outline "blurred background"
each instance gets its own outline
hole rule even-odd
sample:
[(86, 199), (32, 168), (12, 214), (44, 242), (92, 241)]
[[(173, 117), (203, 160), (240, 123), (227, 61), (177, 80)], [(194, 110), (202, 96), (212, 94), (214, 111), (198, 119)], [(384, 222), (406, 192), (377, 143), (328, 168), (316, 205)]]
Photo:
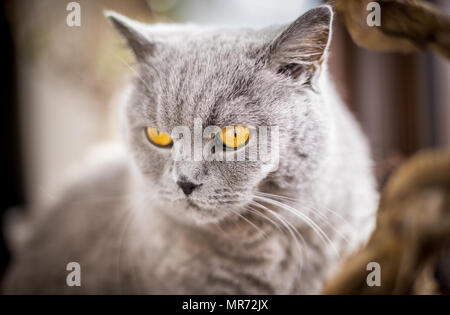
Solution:
[[(3, 73), (1, 86), (2, 114), (2, 197), (0, 209), (2, 228), (0, 242), (0, 275), (8, 260), (8, 252), (5, 242), (5, 214), (7, 210), (31, 211), (51, 202), (66, 179), (67, 170), (78, 163), (93, 146), (118, 138), (116, 112), (119, 95), (128, 77), (133, 74), (129, 65), (134, 62), (122, 41), (103, 16), (103, 9), (112, 9), (138, 20), (151, 23), (164, 22), (212, 24), (256, 27), (291, 22), (307, 10), (323, 2), (316, 0), (80, 0), (81, 25), (71, 27), (66, 24), (68, 1), (54, 0), (5, 0), (0, 8), (2, 50), (1, 67)], [(378, 179), (381, 187), (393, 168), (405, 158), (423, 148), (450, 147), (450, 62), (429, 52), (406, 55), (374, 52), (357, 47), (339, 21), (336, 21), (330, 57), (330, 70), (342, 97), (360, 122), (371, 144)], [(450, 0), (431, 1), (450, 14)]]

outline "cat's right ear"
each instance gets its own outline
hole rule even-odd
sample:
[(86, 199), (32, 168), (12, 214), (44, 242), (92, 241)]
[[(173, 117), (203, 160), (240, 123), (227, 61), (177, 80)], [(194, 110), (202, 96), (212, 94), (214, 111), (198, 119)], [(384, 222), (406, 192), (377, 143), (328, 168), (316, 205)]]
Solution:
[(151, 40), (148, 36), (145, 25), (136, 21), (135, 21), (113, 11), (107, 10), (103, 12), (104, 14), (112, 24), (115, 28), (124, 38), (138, 61), (144, 60), (144, 58), (150, 54), (154, 46)]
[(294, 79), (302, 78), (306, 83), (311, 84), (318, 73), (322, 65), (326, 58), (327, 52), (331, 37), (333, 18), (333, 11), (330, 5), (322, 5), (307, 12), (300, 17), (285, 29), (274, 39), (269, 44), (263, 51), (262, 60), (269, 66), (272, 71), (285, 75)]

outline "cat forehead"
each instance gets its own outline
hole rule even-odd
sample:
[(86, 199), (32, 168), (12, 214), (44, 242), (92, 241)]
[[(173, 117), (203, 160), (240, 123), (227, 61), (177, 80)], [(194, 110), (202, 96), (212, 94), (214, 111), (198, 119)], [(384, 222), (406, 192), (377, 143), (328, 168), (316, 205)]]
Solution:
[(193, 70), (195, 74), (200, 74), (216, 70), (232, 74), (232, 70), (237, 66), (241, 69), (246, 65), (250, 67), (254, 66), (255, 59), (264, 45), (264, 41), (259, 37), (255, 36), (255, 31), (223, 30), (214, 30), (216, 31), (191, 32), (169, 35), (162, 41), (156, 41), (154, 45), (154, 49), (147, 60), (150, 63), (155, 63), (160, 67), (170, 67), (174, 70), (183, 71)]
[(229, 124), (242, 123), (250, 123), (250, 116), (254, 121), (263, 116), (263, 111), (255, 111), (254, 105), (260, 102), (254, 91), (254, 87), (255, 81), (251, 74), (246, 75), (237, 71), (233, 73), (227, 72), (223, 72), (223, 76), (219, 71), (215, 73), (200, 75), (194, 75), (186, 74), (177, 81), (171, 81), (170, 79), (162, 84), (168, 84), (161, 89), (157, 104), (156, 117), (159, 122), (166, 126), (183, 125), (189, 125), (193, 122), (195, 118), (200, 118), (205, 126), (213, 125), (224, 126)]
[(247, 113), (254, 102), (258, 101), (261, 96), (256, 91), (262, 80), (255, 75), (256, 67), (256, 59), (252, 54), (258, 49), (247, 48), (255, 42), (237, 41), (226, 38), (217, 38), (213, 41), (208, 39), (203, 40), (191, 39), (172, 47), (168, 45), (165, 52), (157, 58), (157, 64), (151, 65), (159, 72), (155, 78), (159, 93), (156, 113), (158, 121), (165, 125), (184, 124), (192, 122), (194, 118), (201, 118), (206, 125), (222, 125), (232, 121), (244, 121), (249, 119)]

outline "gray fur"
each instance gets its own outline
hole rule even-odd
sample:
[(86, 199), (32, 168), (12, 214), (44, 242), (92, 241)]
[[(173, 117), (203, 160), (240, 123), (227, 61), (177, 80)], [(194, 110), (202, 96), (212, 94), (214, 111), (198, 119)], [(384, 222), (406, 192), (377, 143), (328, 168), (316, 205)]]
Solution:
[[(201, 29), (194, 26), (145, 26), (113, 13), (107, 15), (127, 40), (136, 57), (140, 75), (134, 81), (124, 113), (124, 134), (129, 156), (115, 158), (72, 186), (60, 200), (46, 219), (38, 224), (34, 237), (11, 266), (5, 284), (7, 293), (206, 293), (285, 294), (318, 292), (325, 278), (347, 253), (364, 242), (373, 228), (377, 198), (367, 145), (358, 126), (338, 97), (329, 81), (324, 60), (331, 35), (332, 13), (330, 7), (322, 6), (309, 12), (288, 27), (273, 27), (261, 30)], [(268, 125), (280, 127), (280, 166), (276, 169), (259, 161), (220, 162), (216, 161), (173, 161), (172, 151), (155, 147), (145, 138), (144, 127), (151, 126), (168, 133), (176, 126), (185, 125), (192, 129), (194, 118), (201, 118), (205, 125), (224, 127), (230, 125)], [(278, 198), (312, 219), (331, 241), (328, 245), (316, 230), (279, 204), (255, 196), (257, 191), (287, 196), (298, 200), (295, 204)], [(82, 287), (65, 286), (65, 265), (71, 261), (80, 262), (82, 270)], [(182, 177), (201, 185), (187, 198), (175, 183)], [(289, 231), (278, 219), (279, 214), (297, 230)], [(272, 222), (248, 210), (248, 205), (270, 218)], [(256, 209), (255, 201), (263, 205)], [(270, 214), (264, 207), (276, 212)], [(303, 239), (296, 237), (298, 231)]]

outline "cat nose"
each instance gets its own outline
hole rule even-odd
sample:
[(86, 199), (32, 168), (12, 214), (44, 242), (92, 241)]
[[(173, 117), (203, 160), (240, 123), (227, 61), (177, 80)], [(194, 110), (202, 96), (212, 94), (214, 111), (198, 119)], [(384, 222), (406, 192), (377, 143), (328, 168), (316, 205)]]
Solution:
[(202, 185), (200, 184), (198, 185), (188, 181), (177, 181), (177, 185), (181, 188), (186, 196), (190, 195), (193, 191), (195, 189), (200, 186)]

